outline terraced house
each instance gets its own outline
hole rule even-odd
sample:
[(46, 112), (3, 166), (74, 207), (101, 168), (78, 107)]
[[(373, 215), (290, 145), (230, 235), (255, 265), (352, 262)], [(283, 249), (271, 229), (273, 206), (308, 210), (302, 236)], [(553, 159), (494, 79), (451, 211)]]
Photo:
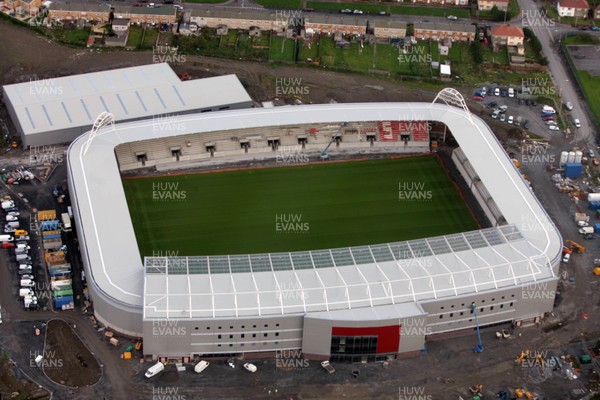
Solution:
[[(89, 22), (95, 21), (102, 22), (108, 22), (110, 14), (111, 8), (106, 6), (87, 4), (59, 4), (57, 3), (52, 5), (49, 11), (49, 18), (56, 20), (75, 20), (84, 19)], [(118, 6), (114, 8), (113, 14), (115, 19), (129, 19), (130, 24), (140, 24), (144, 23), (156, 25), (164, 23), (173, 24), (175, 21), (175, 11), (171, 8), (166, 7), (162, 8), (130, 7), (122, 6)]]
[(317, 14), (306, 17), (304, 22), (305, 30), (308, 35), (313, 34), (330, 34), (338, 32), (347, 35), (363, 35), (366, 33), (367, 21), (365, 18), (352, 15), (315, 15)]
[(491, 10), (494, 6), (498, 9), (502, 11), (507, 11), (509, 2), (509, 0), (478, 0), (478, 10), (483, 11)]
[(373, 22), (374, 28), (374, 35), (378, 38), (402, 38), (406, 36), (407, 27), (406, 23), (399, 21), (388, 20), (382, 19), (378, 19)]
[(454, 42), (458, 41), (461, 42), (470, 42), (474, 40), (476, 33), (475, 26), (468, 24), (459, 24), (433, 23), (426, 22), (422, 23), (414, 23), (414, 35), (416, 39), (421, 40), (429, 39), (438, 41), (443, 40), (450, 40)]
[(249, 30), (254, 27), (269, 31), (278, 32), (284, 32), (288, 25), (290, 16), (285, 14), (267, 13), (248, 11), (243, 12), (230, 10), (209, 10), (193, 9), (189, 15), (190, 24), (194, 24), (200, 27), (216, 28), (221, 27), (226, 27), (230, 29), (236, 29)]

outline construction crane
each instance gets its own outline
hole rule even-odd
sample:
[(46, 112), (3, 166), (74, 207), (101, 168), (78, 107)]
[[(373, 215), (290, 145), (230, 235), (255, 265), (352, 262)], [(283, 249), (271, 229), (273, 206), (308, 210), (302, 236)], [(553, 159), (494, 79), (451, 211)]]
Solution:
[(478, 339), (478, 344), (472, 348), (477, 353), (481, 353), (485, 350), (484, 349), (481, 337), (479, 323), (478, 325), (478, 320), (476, 310), (476, 305), (474, 301), (472, 304), (471, 302), (471, 311), (473, 312), (475, 319), (476, 326)]

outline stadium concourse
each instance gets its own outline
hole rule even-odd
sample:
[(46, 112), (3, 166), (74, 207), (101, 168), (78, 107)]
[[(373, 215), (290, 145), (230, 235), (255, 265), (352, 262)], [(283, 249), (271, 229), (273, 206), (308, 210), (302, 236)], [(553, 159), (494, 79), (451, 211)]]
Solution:
[[(316, 359), (376, 360), (419, 353), (428, 337), (475, 328), (474, 303), (481, 327), (510, 321), (516, 324), (535, 323), (552, 308), (562, 245), (560, 234), (484, 121), (470, 114), (460, 94), (453, 89), (443, 89), (433, 103), (381, 103), (316, 105), (228, 111), (185, 115), (157, 130), (153, 121), (114, 123), (110, 114), (102, 113), (91, 131), (74, 141), (68, 151), (69, 184), (81, 246), (82, 256), (97, 319), (115, 331), (144, 338), (144, 353), (156, 358), (187, 361), (198, 356), (272, 352), (285, 349), (301, 349), (305, 357)], [(411, 131), (412, 121), (448, 128), (460, 146), (452, 158), (491, 222), (491, 228), (431, 238), (336, 249), (284, 253), (182, 257), (141, 257), (120, 178), (121, 171), (171, 164), (223, 159), (250, 157), (275, 158), (274, 148), (288, 140), (318, 154), (328, 143), (337, 143), (328, 150), (332, 157), (343, 152), (415, 154), (429, 152), (429, 135)]]

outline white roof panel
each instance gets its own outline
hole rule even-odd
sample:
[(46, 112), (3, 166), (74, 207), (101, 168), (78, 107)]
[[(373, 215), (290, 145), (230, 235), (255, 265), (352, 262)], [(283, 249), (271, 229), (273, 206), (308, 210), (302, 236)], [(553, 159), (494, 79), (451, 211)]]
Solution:
[(137, 119), (158, 115), (172, 114), (252, 101), (235, 75), (228, 75), (182, 82), (167, 63), (158, 63), (148, 65), (19, 83), (3, 86), (8, 98), (14, 108), (25, 135), (78, 127), (83, 128), (90, 126), (101, 112), (106, 111), (114, 114), (115, 121)]

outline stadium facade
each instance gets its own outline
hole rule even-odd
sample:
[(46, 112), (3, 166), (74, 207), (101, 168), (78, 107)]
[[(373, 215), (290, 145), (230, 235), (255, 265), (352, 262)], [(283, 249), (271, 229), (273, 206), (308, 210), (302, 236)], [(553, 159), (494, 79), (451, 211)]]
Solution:
[[(272, 352), (289, 349), (301, 349), (305, 357), (316, 359), (380, 360), (390, 356), (418, 354), (428, 337), (474, 329), (477, 316), (480, 327), (509, 322), (518, 324), (535, 323), (553, 308), (562, 244), (560, 234), (485, 122), (468, 112), (459, 94), (446, 88), (440, 97), (448, 103), (378, 103), (317, 105), (229, 111), (181, 116), (175, 124), (156, 130), (151, 120), (106, 125), (75, 140), (68, 151), (69, 184), (85, 270), (97, 320), (119, 333), (144, 338), (144, 353), (162, 359), (171, 358), (187, 361), (198, 356)], [(330, 154), (341, 152), (366, 153), (381, 151), (407, 153), (429, 152), (429, 135), (401, 125), (412, 121), (447, 126), (460, 146), (453, 158), (492, 225), (481, 230), (410, 241), (346, 248), (287, 253), (183, 257), (140, 257), (119, 173), (125, 170), (178, 163), (189, 166), (229, 159), (275, 157), (274, 144), (296, 143), (308, 151), (321, 151), (332, 138), (338, 138)], [(179, 143), (184, 151), (176, 158), (168, 150)], [(142, 151), (146, 154), (143, 161), (135, 156)]]

